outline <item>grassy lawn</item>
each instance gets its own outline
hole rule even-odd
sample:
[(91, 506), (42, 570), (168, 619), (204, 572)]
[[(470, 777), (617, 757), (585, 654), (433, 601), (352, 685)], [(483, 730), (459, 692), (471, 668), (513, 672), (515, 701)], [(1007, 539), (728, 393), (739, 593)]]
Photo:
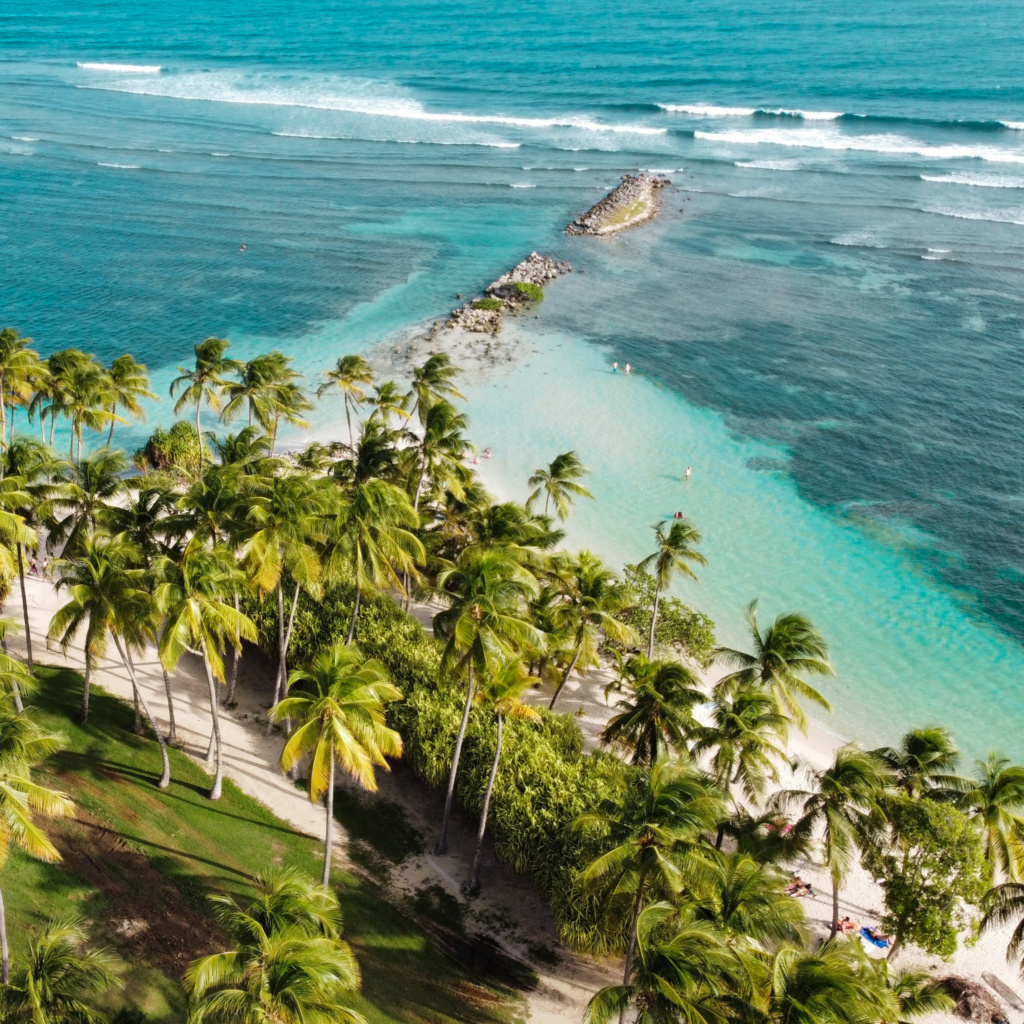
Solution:
[[(127, 1002), (145, 1011), (152, 1022), (183, 1022), (186, 1004), (178, 981), (191, 958), (225, 947), (209, 912), (207, 894), (220, 891), (245, 896), (251, 876), (271, 865), (295, 865), (319, 877), (320, 843), (300, 835), (225, 779), (223, 799), (215, 803), (205, 798), (210, 778), (184, 755), (171, 750), (172, 784), (166, 792), (155, 789), (161, 763), (155, 743), (132, 735), (132, 709), (94, 686), (88, 726), (76, 722), (82, 683), (80, 675), (66, 668), (37, 667), (42, 689), (34, 701), (36, 719), (65, 736), (68, 748), (50, 760), (39, 773), (40, 779), (69, 793), (79, 806), (78, 819), (52, 824), (51, 831), (65, 859), (61, 865), (44, 865), (13, 852), (1, 874), (15, 971), (30, 942), (51, 917), (77, 913), (87, 918), (96, 945), (109, 944), (124, 961), (125, 997), (112, 999), (111, 1008)], [(471, 977), (375, 886), (336, 869), (334, 877), (345, 914), (346, 934), (357, 954), (363, 973), (363, 1000), (359, 1007), (372, 1023), (461, 1021), (471, 1024), (506, 1024), (522, 1014), (523, 1004), (513, 992), (487, 980)], [(365, 813), (356, 813), (367, 846), (379, 847), (388, 831), (386, 823), (367, 822)]]

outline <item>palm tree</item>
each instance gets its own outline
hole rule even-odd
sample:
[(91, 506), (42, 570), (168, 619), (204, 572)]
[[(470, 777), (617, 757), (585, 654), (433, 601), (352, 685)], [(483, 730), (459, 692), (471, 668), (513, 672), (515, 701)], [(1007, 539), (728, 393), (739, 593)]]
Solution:
[(957, 805), (981, 824), (983, 853), (996, 880), (1019, 881), (1024, 870), (1024, 767), (1013, 764), (1008, 758), (992, 751), (985, 760), (976, 762), (977, 768), (973, 778), (963, 779), (958, 786), (962, 791), (956, 799)]
[(326, 794), (326, 836), (322, 885), (328, 886), (332, 861), (334, 780), (336, 763), (367, 791), (376, 792), (375, 765), (389, 770), (386, 757), (400, 757), (403, 747), (400, 735), (385, 723), (386, 704), (402, 699), (402, 693), (391, 683), (385, 666), (374, 660), (365, 661), (350, 646), (336, 643), (314, 657), (308, 668), (293, 670), (288, 681), (289, 695), (271, 710), (273, 720), (293, 718), (298, 722), (281, 755), (282, 770), (290, 771), (308, 758), (310, 763), (308, 785), (309, 799), (314, 804)]
[(0, 699), (10, 697), (16, 713), (21, 714), (24, 710), (22, 696), (34, 692), (37, 687), (35, 677), (26, 665), (8, 653), (8, 639), (17, 629), (15, 623), (7, 619), (0, 619)]
[(229, 422), (244, 405), (248, 410), (248, 426), (252, 427), (255, 419), (271, 437), (271, 450), (275, 444), (279, 423), (282, 418), (294, 425), (309, 427), (299, 414), (313, 408), (297, 383), (302, 375), (289, 367), (292, 358), (277, 350), (254, 357), (239, 369), (239, 380), (226, 383), (225, 394), (228, 400), (220, 416), (224, 422)]
[(592, 829), (602, 837), (606, 850), (583, 870), (579, 879), (585, 891), (599, 895), (614, 933), (620, 934), (626, 950), (624, 981), (627, 985), (639, 932), (638, 925), (643, 907), (653, 899), (677, 898), (684, 888), (699, 879), (706, 869), (708, 856), (700, 850), (705, 835), (727, 816), (724, 800), (720, 789), (689, 761), (662, 758), (645, 774), (615, 773), (608, 781), (606, 792), (597, 808), (576, 818), (574, 827)]
[[(327, 539), (330, 527), (329, 516), (336, 504), (335, 489), (325, 482), (299, 472), (270, 478), (258, 492), (247, 498), (247, 514), (238, 531), (244, 566), (259, 596), (277, 592), (279, 667), (274, 691), (273, 704), (280, 699), (287, 682), (287, 653), (300, 590), (305, 589), (314, 596), (318, 594), (322, 571), (318, 549)], [(295, 585), (290, 614), (286, 619), (282, 576), (286, 571)]]
[(316, 883), (296, 867), (270, 868), (254, 877), (252, 887), (255, 893), (243, 908), (232, 895), (219, 894), (209, 897), (225, 933), (237, 935), (250, 921), (256, 923), (267, 934), (289, 930), (311, 937), (339, 938), (342, 931), (342, 915), (336, 894), (326, 886)]
[(256, 631), (251, 620), (227, 602), (244, 583), (244, 578), (229, 550), (221, 545), (206, 547), (194, 537), (176, 559), (161, 557), (155, 566), (158, 582), (153, 593), (156, 603), (165, 620), (158, 646), (161, 663), (172, 672), (185, 652), (198, 653), (202, 659), (207, 678), (212, 720), (212, 741), (209, 749), (213, 758), (214, 780), (208, 797), (214, 800), (221, 796), (223, 767), (217, 695), (215, 680), (224, 681), (223, 663), (220, 652), (229, 643), (237, 647), (241, 639), (255, 641)]
[(666, 521), (653, 525), (658, 549), (639, 563), (639, 567), (646, 572), (652, 571), (656, 583), (647, 657), (653, 659), (654, 652), (654, 641), (660, 597), (663, 591), (667, 590), (676, 574), (686, 575), (696, 580), (689, 563), (706, 565), (706, 558), (694, 548), (702, 539), (702, 535), (691, 524), (678, 520), (670, 524)]
[(366, 399), (366, 395), (361, 386), (371, 383), (373, 379), (373, 369), (362, 355), (347, 355), (339, 358), (334, 369), (325, 371), (323, 381), (316, 391), (317, 398), (321, 398), (335, 388), (341, 389), (350, 438), (350, 445), (354, 450), (355, 444), (351, 416), (351, 408), (360, 406)]
[(25, 629), (28, 668), (32, 670), (33, 660), (24, 565), (24, 549), (38, 549), (38, 528), (52, 509), (46, 498), (53, 491), (38, 479), (37, 464), (27, 456), (26, 448), (40, 444), (20, 437), (10, 444), (0, 464), (8, 470), (24, 470), (19, 473), (0, 474), (0, 544), (9, 551), (12, 547), (16, 554)]
[(531, 681), (518, 658), (508, 659), (493, 675), (488, 677), (478, 693), (478, 698), (488, 704), (496, 721), (495, 752), (484, 797), (470, 877), (470, 893), (478, 893), (480, 889), (480, 868), (490, 802), (502, 752), (504, 718), (510, 718), (538, 723), (542, 721), (540, 714), (533, 708), (522, 703), (520, 697)]
[(776, 794), (771, 803), (778, 808), (799, 803), (804, 824), (811, 828), (821, 828), (823, 835), (823, 860), (830, 873), (833, 889), (833, 917), (830, 936), (836, 936), (839, 919), (839, 891), (843, 880), (853, 863), (855, 852), (870, 845), (880, 830), (882, 815), (879, 802), (895, 780), (892, 770), (878, 755), (849, 744), (837, 750), (833, 765), (819, 771), (809, 770), (810, 790), (789, 790)]
[(685, 903), (697, 919), (708, 922), (732, 942), (762, 948), (772, 948), (784, 943), (800, 944), (804, 939), (804, 913), (800, 901), (784, 893), (787, 879), (777, 867), (760, 863), (747, 854), (721, 854), (711, 862)]
[(692, 752), (695, 757), (714, 750), (710, 768), (722, 787), (740, 784), (747, 798), (753, 801), (763, 794), (767, 779), (778, 782), (777, 760), (787, 761), (786, 753), (780, 743), (785, 735), (788, 722), (772, 693), (756, 690), (739, 690), (732, 699), (718, 691), (712, 704), (711, 724), (694, 730), (694, 743)]
[(402, 394), (396, 383), (392, 379), (373, 386), (373, 396), (367, 399), (368, 403), (374, 406), (374, 410), (370, 417), (377, 417), (388, 427), (394, 417), (402, 421), (407, 421), (410, 417), (410, 413), (406, 410), (407, 396)]
[(411, 388), (408, 397), (413, 403), (409, 415), (418, 415), (422, 423), (430, 407), (440, 399), (454, 399), (465, 400), (465, 396), (455, 386), (454, 381), (462, 372), (460, 368), (453, 365), (447, 353), (441, 352), (430, 356), (423, 365), (413, 370)]
[(38, 354), (30, 348), (33, 343), (31, 338), (21, 337), (16, 329), (8, 327), (0, 330), (0, 442), (7, 444), (7, 417), (9, 405), (11, 417), (11, 439), (13, 440), (13, 422), (15, 405), (27, 401), (31, 393), (30, 380), (39, 362)]
[(753, 654), (724, 647), (715, 648), (714, 657), (715, 662), (735, 666), (736, 670), (718, 682), (724, 693), (732, 689), (758, 687), (772, 690), (784, 711), (805, 731), (806, 719), (798, 698), (807, 699), (830, 711), (829, 702), (803, 678), (807, 675), (834, 675), (828, 660), (828, 647), (822, 636), (806, 617), (798, 613), (781, 614), (762, 631), (757, 622), (757, 600), (748, 605), (746, 616), (754, 649)]
[(1006, 956), (1008, 961), (1019, 960), (1024, 952), (1024, 883), (1010, 881), (996, 885), (987, 892), (981, 905), (985, 913), (980, 926), (981, 933), (1010, 924), (1014, 925), (1007, 947)]
[(622, 680), (630, 687), (631, 695), (616, 702), (620, 712), (611, 718), (601, 735), (602, 741), (632, 750), (631, 764), (650, 766), (670, 751), (677, 753), (685, 751), (687, 740), (697, 726), (692, 709), (704, 700), (699, 681), (691, 670), (676, 661), (650, 661), (640, 653), (624, 664)]
[(200, 411), (204, 401), (215, 410), (220, 410), (220, 397), (227, 384), (226, 376), (238, 370), (241, 364), (235, 360), (226, 358), (225, 353), (231, 344), (225, 340), (211, 337), (194, 346), (195, 358), (195, 370), (189, 370), (179, 366), (179, 376), (173, 380), (170, 386), (170, 397), (175, 397), (175, 392), (180, 390), (181, 394), (174, 407), (175, 416), (192, 403), (196, 405), (196, 430), (200, 443), (200, 473), (202, 473), (204, 455), (200, 422)]
[(418, 445), (419, 455), (416, 465), (416, 484), (413, 506), (418, 512), (424, 482), (429, 481), (435, 485), (448, 485), (457, 499), (464, 494), (462, 484), (469, 472), (460, 460), (467, 446), (462, 434), (467, 427), (466, 417), (458, 412), (445, 400), (439, 399), (428, 408), (422, 420), (423, 436)]
[(881, 996), (883, 1003), (879, 1017), (882, 1024), (906, 1024), (911, 1018), (939, 1014), (949, 1014), (955, 1009), (955, 1002), (941, 982), (936, 981), (928, 971), (902, 970), (893, 975), (888, 959), (868, 956), (859, 945), (855, 944), (851, 947), (855, 953), (860, 951), (859, 968), (871, 975), (871, 983), (877, 995)]
[(10, 1024), (105, 1024), (107, 1017), (90, 1004), (87, 997), (122, 988), (123, 984), (115, 973), (117, 959), (104, 949), (94, 950), (84, 949), (87, 938), (82, 922), (74, 917), (51, 921), (40, 937), (30, 943), (28, 963), (14, 983), (0, 991), (0, 1017)]
[(639, 915), (637, 923), (638, 938), (628, 964), (623, 984), (604, 987), (591, 998), (583, 1015), (583, 1024), (608, 1024), (616, 1014), (621, 1024), (629, 1010), (636, 1024), (667, 1024), (683, 1020), (688, 1024), (724, 1024), (734, 1019), (730, 996), (742, 989), (745, 971), (743, 962), (735, 949), (724, 942), (714, 927), (703, 921), (685, 920), (672, 929), (666, 922), (679, 915), (670, 904), (651, 905)]
[(61, 548), (64, 557), (71, 558), (79, 551), (84, 538), (97, 528), (104, 525), (110, 507), (121, 500), (126, 490), (125, 482), (122, 476), (128, 465), (123, 452), (102, 449), (81, 460), (71, 470), (66, 483), (53, 495), (52, 502), (55, 507), (65, 510), (64, 518), (55, 521), (50, 525), (48, 543), (51, 552)]
[(570, 508), (577, 496), (593, 500), (593, 494), (579, 482), (589, 472), (582, 464), (573, 450), (556, 456), (547, 468), (538, 468), (528, 480), (528, 486), (535, 488), (528, 498), (526, 504), (528, 509), (543, 493), (545, 498), (544, 515), (548, 515), (549, 507), (553, 502), (557, 517), (564, 522), (568, 517)]
[(524, 603), (536, 593), (537, 585), (533, 577), (503, 552), (467, 550), (456, 564), (441, 571), (437, 578), (436, 597), (449, 606), (433, 618), (434, 634), (445, 642), (440, 671), (467, 675), (468, 683), (462, 718), (454, 747), (440, 835), (435, 852), (439, 855), (446, 852), (448, 827), (462, 747), (475, 692), (476, 675), (485, 674), (499, 662), (525, 647), (541, 648), (544, 639), (525, 617)]
[[(32, 782), (31, 769), (63, 747), (63, 737), (40, 730), (29, 713), (15, 714), (0, 702), (0, 868), (4, 864), (11, 845), (15, 845), (33, 858), (52, 863), (61, 860), (59, 852), (34, 819), (35, 814), (48, 818), (69, 817), (74, 812), (74, 803), (64, 794)], [(2, 966), (2, 984), (7, 985), (10, 979), (8, 943), (2, 891), (0, 891), (0, 962)]]
[[(111, 416), (107, 408), (109, 397), (108, 375), (103, 366), (91, 354), (70, 366), (65, 382), (66, 392), (65, 414), (70, 417), (72, 433), (72, 448), (69, 461), (82, 462), (83, 426), (98, 432), (104, 428)], [(75, 457), (73, 447), (77, 439), (77, 460)]]
[(601, 635), (622, 644), (628, 644), (634, 637), (633, 631), (616, 617), (630, 604), (630, 592), (600, 560), (588, 551), (581, 551), (578, 556), (555, 558), (553, 566), (553, 581), (562, 598), (555, 610), (556, 620), (561, 619), (572, 631), (571, 647), (572, 656), (552, 696), (549, 706), (552, 710), (562, 689), (576, 666), (590, 667), (598, 662), (598, 647)]
[(117, 413), (118, 407), (140, 422), (146, 417), (139, 399), (155, 399), (156, 397), (149, 389), (150, 380), (145, 365), (137, 363), (131, 355), (127, 353), (113, 360), (107, 376), (108, 387), (110, 428), (106, 444), (108, 448), (111, 447), (115, 422), (119, 420)]
[(46, 372), (35, 380), (34, 386), (36, 393), (29, 408), (30, 415), (38, 409), (41, 425), (46, 418), (50, 419), (49, 443), (52, 448), (57, 415), (68, 417), (71, 412), (75, 378), (92, 361), (90, 356), (78, 349), (68, 349), (51, 354), (46, 361)]
[(909, 795), (918, 798), (928, 795), (940, 797), (952, 789), (962, 788), (963, 780), (953, 774), (959, 761), (959, 753), (954, 741), (948, 730), (940, 726), (931, 726), (912, 730), (905, 734), (898, 748), (884, 747), (873, 751), (888, 764), (895, 774), (897, 785)]
[(872, 972), (862, 969), (854, 944), (832, 939), (812, 954), (797, 946), (785, 945), (763, 960), (752, 1004), (756, 1019), (766, 1024), (862, 1024), (880, 1020), (888, 1000), (877, 988)]
[(254, 922), (247, 928), (246, 941), (238, 950), (215, 954), (193, 961), (186, 972), (184, 982), (190, 997), (189, 1024), (367, 1024), (364, 1018), (346, 1003), (360, 986), (359, 967), (347, 944), (334, 939), (305, 937), (287, 930), (267, 933)]
[(131, 656), (132, 650), (142, 650), (153, 629), (154, 610), (151, 596), (145, 588), (144, 570), (137, 568), (141, 558), (138, 548), (126, 541), (101, 535), (84, 538), (80, 555), (73, 560), (59, 559), (53, 565), (57, 588), (67, 590), (71, 599), (54, 614), (49, 631), (50, 638), (59, 641), (65, 652), (84, 625), (86, 634), (86, 680), (83, 702), (83, 722), (88, 716), (88, 682), (93, 660), (105, 651), (107, 634), (111, 636), (132, 685), (137, 711), (140, 705), (158, 742), (162, 761), (162, 774), (158, 783), (158, 788), (166, 788), (170, 781), (170, 767), (165, 742), (137, 680)]
[(381, 480), (369, 480), (356, 486), (342, 502), (336, 521), (328, 564), (329, 574), (347, 570), (355, 586), (354, 604), (346, 643), (351, 644), (355, 636), (357, 618), (362, 597), (389, 587), (403, 593), (402, 574), (413, 574), (417, 565), (425, 561), (425, 551), (414, 531), (420, 523), (407, 495), (401, 488)]

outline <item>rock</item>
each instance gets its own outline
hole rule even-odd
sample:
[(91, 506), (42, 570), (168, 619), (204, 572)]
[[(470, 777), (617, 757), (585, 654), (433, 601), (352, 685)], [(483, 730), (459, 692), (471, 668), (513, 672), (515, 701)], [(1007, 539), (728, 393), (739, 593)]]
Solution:
[(620, 184), (605, 197), (566, 227), (566, 232), (573, 235), (605, 235), (629, 228), (654, 218), (658, 211), (657, 191), (671, 184), (669, 179), (643, 173), (635, 175), (624, 175)]
[(982, 1024), (998, 1024), (1006, 1019), (1004, 1011), (988, 993), (984, 988), (963, 976), (951, 975), (938, 980), (940, 984), (956, 1002), (953, 1012), (960, 1018)]

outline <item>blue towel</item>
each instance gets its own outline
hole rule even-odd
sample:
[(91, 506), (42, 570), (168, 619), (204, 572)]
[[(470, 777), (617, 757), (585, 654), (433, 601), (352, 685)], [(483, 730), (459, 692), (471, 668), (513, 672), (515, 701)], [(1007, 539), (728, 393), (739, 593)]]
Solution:
[(867, 928), (860, 928), (860, 935), (869, 942), (876, 946), (883, 949), (888, 947), (888, 941), (886, 940), (873, 938), (870, 934)]

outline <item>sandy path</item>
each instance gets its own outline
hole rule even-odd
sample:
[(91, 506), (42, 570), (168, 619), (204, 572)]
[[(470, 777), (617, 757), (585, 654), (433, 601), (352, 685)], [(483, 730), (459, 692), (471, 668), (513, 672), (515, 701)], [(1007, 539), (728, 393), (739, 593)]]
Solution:
[[(439, 885), (464, 904), (468, 932), (493, 936), (510, 954), (533, 965), (541, 982), (527, 997), (531, 1021), (544, 1024), (579, 1021), (587, 1001), (596, 989), (613, 980), (614, 972), (561, 948), (546, 904), (532, 883), (498, 862), (489, 846), (483, 865), (483, 895), (468, 901), (460, 891), (468, 878), (477, 824), (457, 809), (452, 822), (448, 855), (438, 858), (428, 852), (408, 858), (390, 874), (386, 888), (398, 903), (424, 886)], [(221, 712), (224, 775), (299, 831), (323, 841), (325, 822), (322, 806), (314, 806), (280, 771), (278, 763), (284, 740), (279, 732), (264, 737), (265, 712), (272, 699), (274, 667), (250, 649), (240, 662), (237, 709)], [(178, 747), (204, 765), (210, 734), (208, 689), (200, 659), (186, 655), (172, 679)], [(408, 770), (380, 776), (380, 799), (401, 805), (409, 822), (422, 833), (427, 851), (434, 847), (444, 796), (423, 786)], [(66, 664), (83, 671), (84, 661), (80, 644), (63, 654), (58, 645), (47, 648), (46, 633), (53, 614), (64, 600), (47, 581), (29, 575), (26, 585), (35, 661)], [(163, 678), (154, 648), (135, 658), (139, 684), (161, 728), (166, 730), (168, 719)], [(96, 684), (127, 701), (132, 701), (131, 684), (121, 662), (108, 657), (93, 671)], [(557, 950), (559, 963), (543, 967), (530, 957), (531, 946)], [(17, 580), (4, 613), (21, 623), (21, 592)], [(335, 848), (342, 860), (349, 838), (340, 824), (335, 822)], [(11, 638), (12, 652), (24, 657), (25, 641), (20, 635)], [(431, 609), (414, 608), (421, 621), (429, 622)], [(154, 771), (160, 765), (154, 744)]]

